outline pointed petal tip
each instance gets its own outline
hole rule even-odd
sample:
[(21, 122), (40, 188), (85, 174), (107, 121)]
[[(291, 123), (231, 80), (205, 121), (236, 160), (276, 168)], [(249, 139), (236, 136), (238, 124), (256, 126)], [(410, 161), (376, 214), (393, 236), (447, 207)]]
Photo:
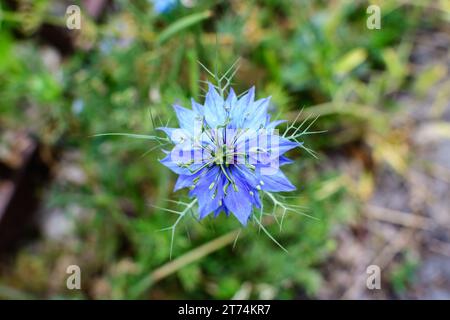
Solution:
[(211, 82), (208, 82), (208, 93), (213, 92), (217, 93), (216, 88)]
[(240, 222), (242, 226), (246, 227), (248, 223), (249, 219), (250, 221), (251, 213), (250, 215), (245, 218), (246, 217), (242, 217), (240, 218), (236, 216), (237, 217), (239, 222)]

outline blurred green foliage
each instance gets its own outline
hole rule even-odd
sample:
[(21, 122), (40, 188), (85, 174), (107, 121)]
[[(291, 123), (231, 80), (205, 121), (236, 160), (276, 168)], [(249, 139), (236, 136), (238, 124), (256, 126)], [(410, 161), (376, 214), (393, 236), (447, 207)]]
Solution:
[[(254, 298), (294, 298), (302, 294), (314, 296), (322, 284), (320, 265), (337, 246), (332, 234), (336, 226), (352, 219), (372, 188), (369, 171), (352, 181), (344, 173), (323, 164), (329, 152), (352, 142), (367, 145), (376, 162), (385, 162), (401, 172), (407, 155), (397, 148), (402, 142), (391, 128), (391, 117), (396, 111), (394, 93), (410, 87), (408, 64), (411, 37), (418, 25), (423, 6), (402, 6), (398, 1), (383, 1), (382, 31), (366, 29), (366, 1), (260, 1), (199, 1), (192, 9), (180, 5), (171, 12), (159, 15), (153, 12), (151, 3), (146, 1), (116, 1), (98, 23), (85, 14), (81, 31), (74, 35), (75, 52), (54, 65), (45, 59), (45, 48), (33, 35), (40, 23), (62, 23), (52, 17), (53, 1), (40, 1), (26, 13), (36, 14), (37, 27), (6, 13), (0, 29), (0, 125), (5, 128), (23, 128), (34, 134), (47, 146), (76, 154), (74, 163), (84, 172), (85, 180), (79, 184), (55, 179), (46, 193), (44, 205), (47, 210), (57, 208), (76, 223), (76, 236), (60, 240), (42, 240), (38, 246), (23, 251), (11, 266), (15, 274), (2, 279), (3, 283), (39, 297), (118, 298), (230, 298), (238, 294)], [(242, 231), (235, 245), (230, 244), (188, 265), (181, 264), (175, 269), (176, 276), (167, 277), (156, 283), (142, 283), (155, 268), (169, 262), (170, 232), (157, 232), (173, 223), (176, 217), (152, 206), (174, 208), (167, 199), (184, 200), (185, 192), (172, 193), (175, 176), (157, 162), (162, 153), (155, 150), (142, 156), (155, 145), (144, 140), (113, 137), (91, 137), (97, 133), (120, 132), (147, 134), (153, 131), (149, 109), (158, 124), (175, 121), (170, 105), (177, 102), (188, 107), (190, 97), (201, 100), (205, 73), (197, 61), (213, 69), (225, 70), (239, 56), (242, 63), (233, 83), (238, 92), (256, 84), (258, 96), (273, 95), (273, 113), (292, 121), (303, 106), (304, 115), (322, 115), (312, 128), (329, 131), (325, 134), (305, 136), (306, 141), (319, 155), (318, 161), (304, 152), (292, 152), (295, 163), (285, 168), (292, 182), (298, 186), (298, 192), (290, 194), (289, 203), (305, 206), (307, 213), (317, 217), (319, 222), (300, 215), (287, 216), (282, 232), (273, 221), (266, 221), (269, 231), (290, 251), (286, 254), (253, 225)], [(173, 254), (176, 258), (240, 226), (235, 220), (221, 217), (200, 222), (186, 218), (177, 230)], [(80, 265), (83, 271), (83, 292), (68, 293), (63, 284), (50, 284), (48, 279), (65, 272), (58, 266), (67, 261)], [(393, 275), (398, 288), (402, 287), (405, 270)], [(39, 278), (35, 282), (25, 281), (29, 272)], [(25, 30), (25, 39), (17, 39), (18, 30)], [(419, 82), (418, 87), (428, 86), (427, 82)], [(38, 271), (20, 270), (20, 266)], [(81, 218), (71, 211), (82, 212)]]
[(413, 281), (415, 274), (417, 268), (419, 263), (418, 258), (414, 256), (411, 252), (406, 252), (406, 255), (404, 261), (393, 268), (390, 275), (390, 280), (395, 293), (400, 294), (404, 294), (409, 284)]

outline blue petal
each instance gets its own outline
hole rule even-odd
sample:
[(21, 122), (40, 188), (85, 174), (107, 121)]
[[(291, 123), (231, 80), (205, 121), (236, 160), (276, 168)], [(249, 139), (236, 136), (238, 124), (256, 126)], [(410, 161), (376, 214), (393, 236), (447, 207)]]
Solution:
[(253, 193), (253, 203), (257, 208), (261, 208), (261, 201), (259, 196), (259, 192), (256, 190), (254, 190)]
[(160, 130), (164, 132), (175, 144), (182, 143), (191, 139), (191, 134), (187, 130), (178, 128), (161, 127), (159, 127), (155, 130)]
[(262, 183), (260, 184), (262, 190), (274, 192), (288, 191), (292, 191), (296, 189), (296, 188), (287, 178), (281, 170), (279, 170), (275, 173), (270, 175), (260, 175)]
[[(183, 188), (190, 187), (194, 186), (194, 182), (193, 180), (202, 174), (203, 170), (200, 170), (200, 171), (194, 174), (190, 175), (185, 175), (181, 174), (178, 178), (174, 187), (174, 192), (179, 190)], [(208, 169), (203, 169), (206, 170)]]
[[(218, 174), (220, 174), (218, 166), (213, 167), (200, 177), (199, 182), (195, 186), (195, 188), (189, 194), (197, 197), (199, 206), (199, 218), (202, 219), (221, 206), (221, 201), (223, 192), (222, 187), (223, 187), (221, 174), (218, 179), (216, 179)], [(211, 183), (214, 183), (213, 187), (211, 189)]]
[(248, 93), (239, 99), (235, 105), (230, 111), (230, 128), (241, 128), (243, 124), (246, 113), (252, 112), (252, 108), (254, 100), (255, 92), (255, 88), (253, 87), (249, 89)]
[(197, 103), (194, 99), (191, 99), (192, 108), (194, 111), (195, 112), (199, 115), (203, 116), (204, 112), (204, 108), (201, 104)]
[(188, 175), (190, 173), (188, 169), (180, 167), (179, 165), (172, 161), (171, 156), (169, 153), (166, 157), (159, 161), (161, 162), (161, 163), (170, 169), (174, 172), (178, 174), (184, 174)]
[(255, 96), (255, 88), (253, 85), (249, 90), (247, 94), (243, 96), (240, 100), (240, 103), (241, 101), (243, 105), (250, 106), (253, 104)]
[(182, 175), (193, 175), (195, 170), (199, 169), (202, 165), (203, 164), (192, 164), (189, 168), (183, 167), (182, 168), (179, 164), (172, 160), (171, 153), (169, 153), (166, 157), (159, 161), (161, 162), (161, 163), (170, 169), (175, 173)]
[(225, 102), (225, 109), (228, 110), (232, 110), (235, 106), (238, 100), (236, 95), (233, 89), (231, 87), (229, 93)]
[(261, 201), (259, 196), (259, 192), (256, 188), (257, 185), (259, 185), (260, 181), (258, 174), (256, 172), (252, 172), (244, 166), (240, 165), (241, 166), (234, 166), (231, 171), (233, 176), (245, 186), (245, 192), (248, 192), (252, 205), (254, 205), (258, 208), (261, 208)]
[(251, 170), (244, 166), (246, 165), (235, 165), (233, 169), (233, 175), (242, 181), (246, 181), (246, 183), (250, 186), (254, 188), (258, 185), (259, 185), (259, 180), (260, 182), (259, 176), (255, 175), (255, 172), (249, 171)]
[(278, 142), (279, 140), (278, 147), (278, 153), (280, 156), (286, 152), (302, 145), (302, 143), (295, 142), (288, 139), (284, 138), (280, 136)]
[(282, 123), (288, 122), (285, 120), (277, 120), (272, 122), (271, 122), (266, 125), (266, 129), (269, 130), (275, 129), (276, 127)]
[(290, 159), (284, 156), (280, 156), (279, 161), (279, 166), (286, 165), (284, 164), (289, 164), (293, 163), (293, 160)]
[(173, 107), (176, 113), (180, 127), (191, 132), (195, 121), (196, 115), (194, 111), (185, 108), (175, 104)]
[(265, 125), (267, 118), (267, 110), (269, 106), (271, 96), (267, 98), (258, 100), (259, 101), (254, 102), (248, 112), (244, 114), (244, 120), (243, 127), (248, 128), (252, 128), (256, 130), (259, 129)]
[(222, 211), (225, 212), (226, 216), (229, 216), (230, 212), (229, 211), (226, 207), (226, 206), (223, 205), (214, 210), (214, 217), (217, 217)]
[(251, 214), (253, 208), (252, 197), (249, 192), (249, 189), (242, 183), (236, 179), (236, 184), (239, 191), (235, 191), (232, 187), (228, 188), (227, 194), (225, 195), (223, 199), (226, 206), (231, 212), (240, 222), (245, 227)]
[(296, 142), (293, 142), (280, 136), (270, 133), (265, 130), (254, 131), (256, 130), (250, 130), (240, 135), (236, 142), (236, 149), (246, 153), (251, 164), (267, 164), (279, 157), (287, 151), (300, 145)]
[(182, 143), (177, 143), (174, 147), (170, 152), (171, 156), (171, 160), (176, 163), (188, 163), (190, 162), (196, 165), (202, 164), (209, 161), (212, 157), (211, 152), (201, 147), (200, 143), (195, 143), (189, 140)]
[(217, 92), (212, 84), (208, 83), (209, 89), (207, 95), (206, 93), (204, 110), (205, 120), (211, 128), (215, 128), (219, 126), (224, 125), (227, 117), (226, 111), (224, 107), (224, 101), (220, 95)]

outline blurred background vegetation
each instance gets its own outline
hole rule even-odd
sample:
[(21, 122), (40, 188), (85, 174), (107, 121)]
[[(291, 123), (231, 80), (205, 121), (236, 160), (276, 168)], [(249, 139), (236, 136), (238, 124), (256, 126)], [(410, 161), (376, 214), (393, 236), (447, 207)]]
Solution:
[[(0, 298), (162, 299), (181, 298), (279, 298), (450, 298), (449, 182), (450, 84), (449, 72), (450, 12), (449, 1), (374, 1), (381, 7), (381, 30), (366, 27), (368, 1), (277, 1), (273, 0), (227, 1), (166, 1), (161, 12), (161, 1), (88, 1), (12, 0), (0, 2), (0, 172), (13, 172), (0, 176), (0, 191), (17, 186), (16, 171), (29, 195), (20, 201), (36, 201), (36, 209), (8, 209), (7, 196), (0, 197), (5, 213), (0, 224), (11, 218), (8, 230), (17, 229), (17, 236), (4, 246), (0, 266)], [(327, 132), (304, 136), (305, 143), (317, 154), (317, 159), (303, 150), (290, 153), (295, 162), (285, 170), (299, 190), (289, 195), (288, 203), (304, 206), (318, 221), (299, 215), (287, 215), (282, 231), (270, 218), (264, 224), (289, 252), (285, 253), (254, 225), (240, 231), (238, 221), (223, 216), (199, 222), (188, 216), (176, 229), (172, 261), (170, 255), (171, 231), (157, 231), (174, 223), (176, 216), (155, 207), (172, 208), (177, 205), (167, 200), (186, 200), (186, 191), (172, 193), (175, 176), (158, 162), (163, 154), (146, 140), (117, 137), (91, 137), (97, 133), (116, 132), (147, 134), (153, 132), (149, 109), (157, 121), (175, 123), (171, 105), (176, 102), (189, 107), (191, 96), (201, 102), (207, 75), (199, 63), (224, 71), (238, 58), (240, 66), (232, 84), (239, 93), (255, 84), (258, 97), (272, 95), (272, 114), (293, 121), (303, 107), (300, 120), (311, 124), (310, 130)], [(366, 266), (377, 263), (382, 269), (383, 290), (366, 290)], [(82, 291), (66, 289), (66, 268), (73, 263), (82, 269)], [(75, 3), (81, 7), (81, 30), (66, 29), (66, 7)], [(39, 166), (21, 160), (32, 145), (36, 145)], [(29, 181), (38, 171), (37, 183)]]

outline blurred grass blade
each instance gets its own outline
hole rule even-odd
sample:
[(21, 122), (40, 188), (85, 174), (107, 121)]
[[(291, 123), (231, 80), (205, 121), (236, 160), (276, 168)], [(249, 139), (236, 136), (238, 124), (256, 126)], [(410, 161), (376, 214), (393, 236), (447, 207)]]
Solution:
[(138, 134), (120, 133), (103, 133), (101, 134), (96, 134), (91, 137), (111, 136), (120, 136), (132, 138), (141, 139), (153, 140), (157, 140), (160, 138), (156, 136)]
[(158, 45), (163, 43), (175, 35), (183, 30), (188, 28), (210, 17), (212, 13), (208, 10), (190, 15), (178, 20), (169, 26), (161, 33), (157, 39)]
[(193, 98), (197, 99), (199, 96), (199, 83), (200, 75), (199, 66), (197, 62), (198, 60), (198, 54), (196, 48), (192, 48), (188, 50), (187, 55), (189, 70), (189, 84), (191, 93)]
[(345, 54), (334, 66), (334, 72), (339, 75), (344, 75), (348, 73), (365, 61), (367, 57), (367, 52), (365, 49), (361, 48), (356, 48)]
[(196, 248), (190, 251), (176, 259), (167, 263), (156, 269), (131, 289), (131, 297), (136, 298), (142, 295), (153, 284), (176, 272), (187, 265), (204, 257), (211, 253), (220, 249), (234, 242), (240, 230), (236, 230), (228, 233)]

